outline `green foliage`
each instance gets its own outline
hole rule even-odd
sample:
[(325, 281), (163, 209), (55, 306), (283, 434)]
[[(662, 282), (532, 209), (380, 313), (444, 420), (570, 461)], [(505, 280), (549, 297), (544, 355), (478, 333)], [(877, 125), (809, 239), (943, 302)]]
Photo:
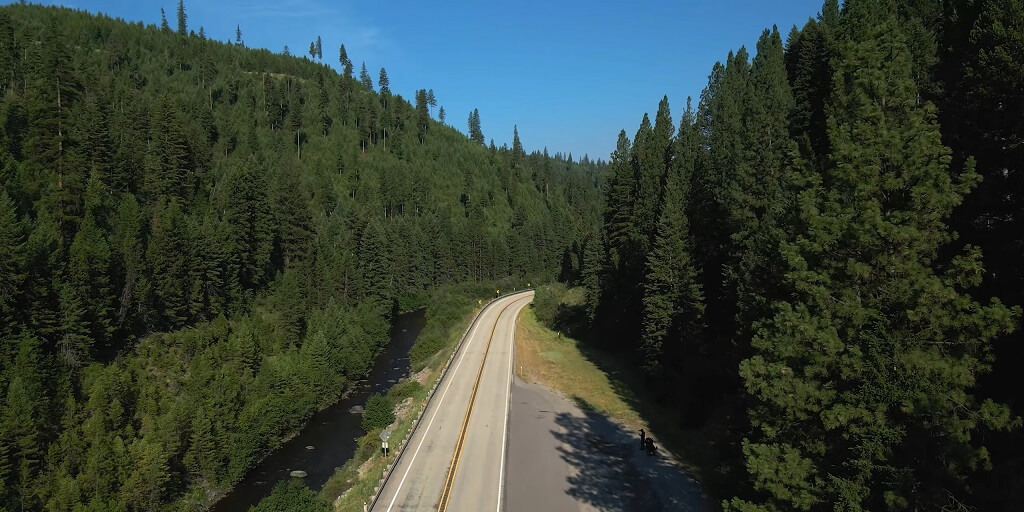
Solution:
[(0, 321), (4, 322), (0, 330), (0, 335), (6, 334), (7, 327), (11, 322), (15, 313), (15, 306), (25, 276), (21, 273), (22, 263), (20, 259), (23, 237), (15, 211), (15, 206), (5, 191), (0, 190)]
[[(944, 6), (896, 0), (826, 1), (818, 18), (791, 32), (784, 49), (777, 29), (763, 31), (752, 62), (743, 48), (713, 67), (695, 115), (687, 113), (667, 159), (662, 181), (644, 182), (656, 167), (665, 132), (645, 116), (632, 143), (622, 131), (604, 186), (601, 271), (584, 280), (588, 295), (598, 297), (591, 316), (591, 336), (615, 348), (646, 373), (660, 400), (679, 408), (681, 422), (700, 424), (709, 416), (730, 418), (721, 430), (722, 451), (725, 509), (749, 511), (814, 510), (872, 510), (1002, 508), (1022, 501), (1012, 482), (1020, 481), (1019, 410), (1021, 395), (1013, 377), (1021, 362), (1020, 315), (1021, 292), (1020, 195), (1019, 93), (1020, 74), (1020, 2), (988, 1)], [(540, 319), (557, 325), (562, 289), (538, 289), (534, 304)]]
[(404, 380), (391, 387), (388, 391), (387, 395), (388, 399), (394, 403), (398, 403), (407, 398), (412, 397), (421, 398), (425, 396), (425, 390), (422, 384), (416, 380)]
[(481, 129), (480, 118), (478, 109), (474, 109), (469, 115), (468, 122), (468, 130), (467, 132), (470, 139), (480, 145), (484, 145), (485, 138)]
[[(807, 180), (799, 193), (802, 208), (797, 239), (782, 246), (790, 269), (786, 284), (796, 291), (789, 299), (775, 304), (775, 316), (758, 324), (753, 344), (756, 355), (739, 366), (748, 392), (756, 401), (750, 415), (755, 429), (746, 450), (747, 466), (766, 502), (775, 507), (809, 509), (816, 503), (837, 503), (852, 509), (942, 504), (950, 491), (941, 469), (985, 464), (986, 452), (972, 441), (972, 430), (1010, 427), (1008, 420), (985, 426), (979, 422), (980, 403), (969, 392), (988, 355), (988, 340), (1013, 328), (1012, 313), (997, 301), (982, 307), (962, 291), (963, 270), (975, 275), (976, 252), (966, 267), (940, 274), (931, 269), (939, 246), (951, 238), (943, 223), (977, 178), (971, 167), (950, 179), (948, 149), (942, 146), (931, 105), (917, 106), (907, 43), (894, 18), (881, 18), (871, 6), (848, 4), (849, 15), (866, 27), (842, 42), (829, 121), (833, 165)], [(780, 485), (776, 478), (782, 451), (809, 468)], [(927, 451), (909, 439), (927, 439)], [(835, 430), (844, 434), (841, 442), (834, 441)], [(963, 478), (954, 471), (947, 478)]]
[(293, 479), (283, 481), (275, 486), (272, 492), (257, 505), (249, 509), (250, 512), (325, 512), (331, 509), (330, 504), (316, 493), (305, 486), (302, 482)]
[(531, 306), (534, 310), (538, 320), (547, 325), (553, 326), (558, 312), (558, 308), (561, 303), (562, 299), (567, 291), (567, 287), (561, 283), (553, 283), (535, 287), (535, 294)]
[(692, 149), (693, 111), (689, 107), (683, 117), (680, 137), (680, 151), (667, 175), (653, 247), (647, 258), (643, 295), (643, 333), (640, 350), (648, 376), (679, 387), (677, 380), (669, 376), (682, 368), (683, 356), (696, 354), (702, 346), (704, 298), (693, 261), (688, 221), (685, 213), (688, 185), (693, 170)]
[(378, 393), (374, 393), (367, 401), (362, 419), (362, 428), (368, 433), (385, 428), (396, 420), (393, 409), (394, 405), (388, 397)]
[(182, 36), (187, 36), (187, 15), (185, 9), (183, 0), (179, 0), (177, 8), (177, 33)]
[(425, 324), (410, 352), (410, 359), (413, 371), (418, 371), (422, 369), (430, 358), (451, 342), (456, 333), (451, 331), (461, 318), (467, 315), (472, 311), (473, 295), (460, 293), (462, 291), (448, 288), (439, 290), (433, 295), (432, 300), (428, 302), (425, 314)]

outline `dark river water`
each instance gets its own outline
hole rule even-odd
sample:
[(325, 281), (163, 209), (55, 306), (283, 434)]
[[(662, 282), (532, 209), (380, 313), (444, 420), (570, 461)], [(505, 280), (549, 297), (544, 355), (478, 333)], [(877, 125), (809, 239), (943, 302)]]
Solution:
[(249, 472), (228, 494), (210, 508), (214, 512), (246, 511), (268, 495), (276, 484), (287, 478), (292, 470), (307, 471), (306, 483), (311, 489), (320, 490), (331, 475), (354, 455), (356, 447), (355, 439), (363, 435), (360, 414), (353, 414), (348, 411), (355, 405), (363, 406), (371, 393), (386, 391), (410, 371), (409, 355), (411, 348), (424, 324), (424, 309), (396, 315), (390, 334), (390, 342), (377, 358), (366, 380), (356, 385), (344, 399), (315, 414), (301, 432), (269, 455)]

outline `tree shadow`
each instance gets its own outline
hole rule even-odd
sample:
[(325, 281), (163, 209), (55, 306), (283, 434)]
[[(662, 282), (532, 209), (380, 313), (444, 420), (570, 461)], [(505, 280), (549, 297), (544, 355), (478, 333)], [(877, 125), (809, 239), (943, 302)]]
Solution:
[[(734, 492), (736, 478), (746, 478), (742, 472), (743, 462), (739, 457), (741, 451), (737, 441), (743, 437), (735, 430), (740, 423), (737, 419), (742, 415), (742, 405), (736, 393), (722, 383), (728, 381), (719, 375), (709, 375), (710, 362), (705, 359), (695, 358), (687, 362), (687, 366), (681, 373), (688, 376), (676, 389), (652, 389), (628, 352), (615, 350), (607, 345), (601, 335), (581, 328), (571, 330), (581, 354), (606, 374), (614, 393), (639, 415), (659, 442), (701, 485), (708, 495), (718, 498), (731, 496)], [(566, 322), (561, 325), (568, 328), (572, 323)], [(573, 318), (572, 314), (565, 314), (565, 318)]]
[(736, 493), (736, 482), (746, 478), (739, 442), (743, 433), (736, 430), (745, 425), (743, 408), (737, 386), (738, 378), (734, 371), (715, 370), (720, 367), (706, 355), (694, 354), (686, 358), (679, 373), (682, 377), (670, 385), (660, 383), (653, 387), (641, 370), (636, 354), (628, 349), (614, 327), (595, 328), (587, 322), (583, 305), (561, 302), (556, 307), (548, 327), (577, 340), (576, 346), (582, 355), (606, 375), (614, 393), (636, 412), (665, 449), (699, 482), (708, 495), (717, 498), (730, 497)]
[(705, 498), (699, 485), (680, 468), (659, 455), (649, 456), (640, 450), (637, 435), (590, 408), (577, 397), (573, 397), (584, 413), (583, 417), (565, 413), (556, 414), (555, 422), (561, 429), (552, 433), (563, 444), (558, 448), (561, 458), (574, 470), (568, 479), (569, 487), (567, 493), (581, 503), (602, 511), (638, 511), (642, 512), (669, 511), (703, 511), (708, 509)]

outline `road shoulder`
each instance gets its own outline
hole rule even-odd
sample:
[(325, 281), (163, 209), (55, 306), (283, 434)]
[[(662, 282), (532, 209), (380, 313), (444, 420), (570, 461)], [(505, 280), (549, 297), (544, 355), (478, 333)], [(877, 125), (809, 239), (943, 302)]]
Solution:
[[(571, 390), (579, 391), (579, 387), (564, 386), (570, 393), (546, 387), (547, 382), (562, 384), (574, 375), (592, 374), (581, 378), (591, 379), (591, 388), (601, 388), (600, 376), (595, 376), (570, 350), (558, 355), (539, 352), (537, 346), (522, 346), (523, 324), (535, 330), (537, 326), (529, 309), (523, 311), (517, 331), (516, 377), (512, 385), (510, 408), (507, 471), (504, 504), (507, 511), (617, 510), (642, 511), (703, 511), (712, 509), (702, 488), (687, 472), (681, 463), (662, 450), (653, 458), (640, 450), (636, 424), (644, 425), (633, 411), (619, 411), (628, 421), (617, 420), (607, 411), (622, 407), (609, 398), (604, 402), (600, 401), (601, 390), (591, 389), (586, 397), (572, 396)], [(605, 410), (588, 405), (597, 400)], [(564, 372), (561, 376), (551, 377), (553, 372)], [(545, 383), (529, 382), (535, 379)]]

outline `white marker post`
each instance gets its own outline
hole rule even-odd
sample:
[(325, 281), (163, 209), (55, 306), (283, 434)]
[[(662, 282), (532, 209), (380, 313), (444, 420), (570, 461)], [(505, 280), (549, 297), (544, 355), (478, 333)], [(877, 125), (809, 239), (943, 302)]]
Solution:
[(382, 442), (382, 450), (383, 448), (385, 458), (387, 457), (388, 443), (391, 433), (390, 428), (385, 428), (387, 429), (382, 430), (379, 436)]

